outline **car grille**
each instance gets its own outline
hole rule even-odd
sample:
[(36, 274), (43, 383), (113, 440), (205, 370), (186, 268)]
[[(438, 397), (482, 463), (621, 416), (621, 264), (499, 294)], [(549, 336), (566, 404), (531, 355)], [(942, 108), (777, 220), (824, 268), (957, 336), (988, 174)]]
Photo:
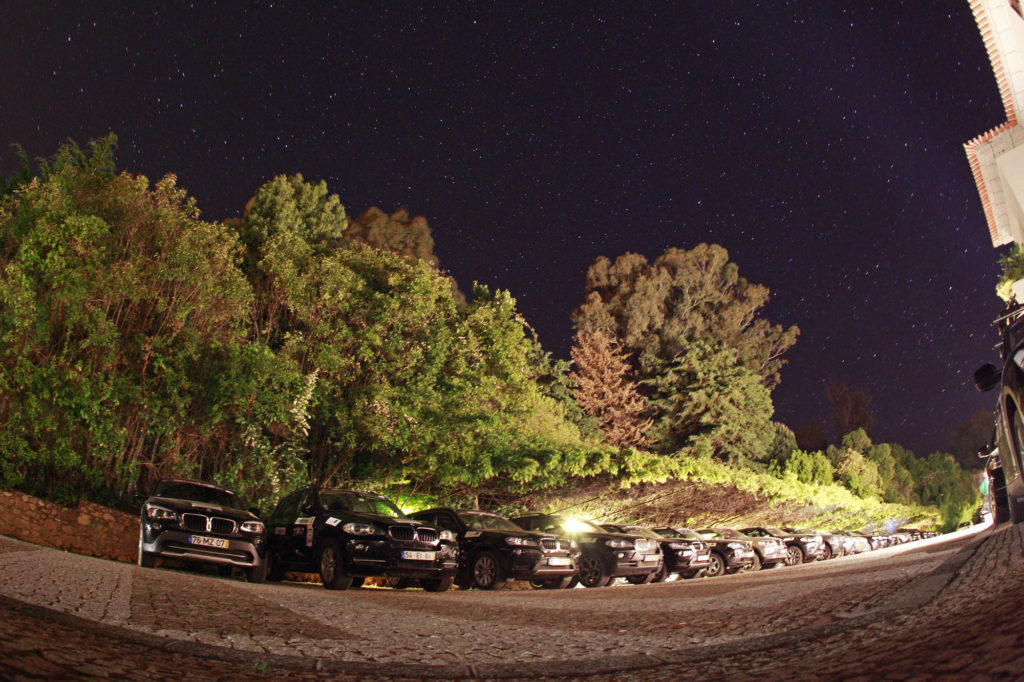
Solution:
[(541, 547), (543, 551), (551, 552), (552, 551), (564, 551), (569, 549), (569, 543), (561, 541), (555, 538), (548, 538), (546, 537), (541, 539)]
[(437, 542), (439, 536), (437, 531), (433, 529), (423, 528), (416, 528), (406, 525), (394, 525), (389, 527), (389, 535), (396, 540), (409, 542), (416, 541), (431, 543)]
[(220, 534), (233, 534), (236, 530), (236, 522), (230, 519), (219, 517), (210, 517), (200, 514), (186, 513), (182, 515), (181, 524), (183, 528), (191, 531), (204, 532), (212, 532)]

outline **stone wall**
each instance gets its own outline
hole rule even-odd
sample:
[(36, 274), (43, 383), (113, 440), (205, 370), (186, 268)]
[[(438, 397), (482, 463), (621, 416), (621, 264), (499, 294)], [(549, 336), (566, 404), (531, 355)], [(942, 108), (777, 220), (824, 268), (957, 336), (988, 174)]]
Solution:
[(0, 534), (39, 544), (82, 554), (125, 562), (134, 562), (136, 558), (139, 527), (139, 517), (84, 501), (72, 508), (45, 501), (19, 492), (0, 490)]

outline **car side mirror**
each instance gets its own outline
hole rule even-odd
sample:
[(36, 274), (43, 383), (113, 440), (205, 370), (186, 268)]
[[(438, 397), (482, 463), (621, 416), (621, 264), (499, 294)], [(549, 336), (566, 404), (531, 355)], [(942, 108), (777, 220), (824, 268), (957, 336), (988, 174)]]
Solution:
[(1001, 370), (991, 363), (987, 363), (974, 372), (974, 382), (977, 389), (982, 392), (986, 392), (996, 387), (1001, 379)]

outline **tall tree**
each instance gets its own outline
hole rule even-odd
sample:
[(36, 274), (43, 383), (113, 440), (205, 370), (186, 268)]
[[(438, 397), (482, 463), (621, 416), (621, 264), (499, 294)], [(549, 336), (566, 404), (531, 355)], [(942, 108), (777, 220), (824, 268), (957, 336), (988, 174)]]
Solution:
[(576, 367), (569, 376), (575, 383), (574, 396), (584, 413), (596, 420), (606, 442), (619, 449), (645, 447), (648, 443), (644, 434), (654, 421), (646, 415), (648, 411), (647, 401), (639, 394), (637, 384), (630, 378), (631, 370), (628, 354), (624, 352), (608, 334), (598, 331), (589, 333), (577, 333), (571, 355)]
[(826, 384), (826, 398), (833, 410), (832, 425), (837, 439), (841, 439), (847, 434), (860, 429), (868, 431), (873, 423), (873, 419), (868, 409), (871, 401), (870, 396), (860, 390), (854, 389), (831, 378)]
[(799, 331), (795, 326), (784, 329), (759, 317), (759, 312), (768, 301), (769, 289), (740, 278), (737, 265), (729, 261), (727, 251), (719, 245), (701, 244), (691, 250), (669, 249), (651, 264), (641, 255), (628, 253), (612, 261), (601, 256), (589, 269), (586, 280), (585, 301), (572, 315), (578, 332), (604, 331), (616, 338), (625, 350), (635, 354), (642, 378), (652, 378), (695, 343), (702, 343), (709, 348), (733, 348), (738, 363), (757, 374), (770, 390), (778, 383), (783, 353), (794, 344)]

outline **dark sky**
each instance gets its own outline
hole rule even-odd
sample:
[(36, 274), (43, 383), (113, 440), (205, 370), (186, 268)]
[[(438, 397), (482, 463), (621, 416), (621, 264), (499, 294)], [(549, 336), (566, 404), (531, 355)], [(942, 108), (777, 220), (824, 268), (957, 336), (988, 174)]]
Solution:
[(776, 418), (796, 429), (811, 419), (829, 417), (823, 386), (829, 376), (872, 395), (873, 440), (899, 442), (923, 455), (946, 446), (949, 430), (995, 399), (975, 392), (969, 379), (977, 365), (994, 358), (997, 260), (961, 144), (1006, 120), (989, 62), (966, 0), (777, 2), (551, 3), (343, 3), (343, 10), (312, 2), (250, 3), (45, 3), (26, 0), (5, 4), (0, 30), (0, 173), (17, 167), (9, 143), (20, 143), (32, 157), (51, 155), (66, 137), (84, 142), (112, 131), (119, 136), (118, 167), (155, 178), (174, 172), (211, 221), (239, 215), (256, 188), (276, 174), (301, 172), (308, 180), (325, 180), (353, 216), (374, 205), (388, 211), (402, 206), (429, 219), (443, 267), (468, 291), (473, 280), (510, 290), (547, 350), (567, 359), (572, 331), (569, 313), (582, 301), (585, 271), (595, 258), (637, 251), (652, 260), (666, 249), (716, 241), (726, 247), (743, 276), (772, 290), (765, 318), (803, 331), (774, 394)]

